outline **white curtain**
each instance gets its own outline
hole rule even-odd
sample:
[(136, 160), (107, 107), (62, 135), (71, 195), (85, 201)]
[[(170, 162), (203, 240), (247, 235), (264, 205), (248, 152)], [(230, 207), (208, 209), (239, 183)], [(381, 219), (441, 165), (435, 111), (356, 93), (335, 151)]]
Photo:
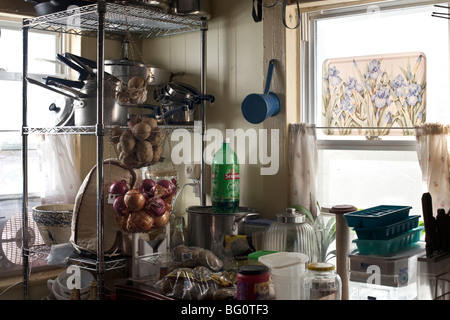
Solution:
[(422, 178), (424, 193), (429, 192), (432, 198), (433, 214), (436, 215), (439, 208), (444, 208), (447, 212), (450, 207), (450, 185), (449, 180), (450, 160), (449, 155), (448, 140), (450, 129), (449, 125), (444, 125), (437, 123), (429, 123), (415, 127), (415, 131), (417, 144), (417, 150), (418, 158), (422, 173)]
[(290, 147), (289, 154), (290, 171), (292, 174), (291, 182), (290, 199), (292, 205), (300, 205), (306, 207), (316, 218), (317, 214), (317, 185), (316, 181), (318, 162), (316, 129), (314, 125), (302, 123), (289, 124)]
[(75, 203), (75, 198), (81, 184), (81, 179), (76, 166), (75, 157), (75, 135), (54, 134), (56, 135), (44, 135), (39, 145), (38, 149), (40, 161), (40, 167), (43, 180), (43, 188), (41, 196), (41, 200), (42, 204), (55, 204), (59, 203), (66, 204), (71, 204)]

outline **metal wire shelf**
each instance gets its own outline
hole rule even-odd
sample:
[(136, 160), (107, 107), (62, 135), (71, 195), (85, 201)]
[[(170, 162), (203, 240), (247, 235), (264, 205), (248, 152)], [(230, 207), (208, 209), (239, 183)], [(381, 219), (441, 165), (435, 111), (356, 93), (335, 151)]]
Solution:
[[(171, 35), (188, 32), (198, 31), (202, 29), (206, 20), (196, 16), (183, 16), (170, 14), (155, 8), (143, 7), (131, 4), (124, 4), (106, 3), (105, 26), (105, 35), (109, 38), (114, 38), (122, 35), (126, 32), (148, 38)], [(33, 18), (24, 20), (24, 25), (34, 29), (86, 36), (96, 36), (98, 29), (98, 20), (97, 3)]]
[[(96, 133), (96, 126), (58, 126), (56, 127), (24, 127), (22, 131), (24, 135), (39, 134), (81, 134), (92, 135)], [(164, 130), (169, 132), (174, 130), (181, 129), (185, 129), (190, 131), (194, 131), (194, 125), (187, 124), (185, 125), (167, 124), (169, 125), (157, 125)], [(109, 135), (111, 130), (114, 126), (108, 125), (104, 127), (104, 134)], [(122, 129), (127, 129), (129, 126), (121, 126)]]
[[(96, 270), (96, 263), (95, 259), (78, 256), (72, 256), (68, 258), (68, 262), (72, 265), (76, 265), (84, 269), (94, 271)], [(29, 248), (29, 257), (36, 259), (46, 259), (50, 253), (51, 247), (47, 245), (43, 244), (41, 245), (34, 245)], [(121, 256), (109, 258), (104, 260), (105, 269), (110, 270), (124, 268), (126, 268), (128, 262), (126, 257)]]

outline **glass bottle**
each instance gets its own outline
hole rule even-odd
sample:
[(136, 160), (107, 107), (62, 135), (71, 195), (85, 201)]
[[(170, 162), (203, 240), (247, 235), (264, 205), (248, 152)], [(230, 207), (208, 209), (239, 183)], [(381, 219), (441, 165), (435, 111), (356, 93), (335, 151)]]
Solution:
[(184, 223), (184, 217), (180, 216), (175, 216), (174, 219), (173, 233), (170, 239), (170, 249), (171, 251), (176, 247), (179, 245), (185, 245)]
[(239, 175), (239, 164), (237, 154), (229, 147), (230, 139), (226, 137), (223, 142), (222, 146), (215, 154), (212, 161), (211, 174), (212, 174), (211, 181), (211, 195), (212, 207), (216, 213), (235, 213), (239, 211), (240, 184)]
[(271, 224), (266, 234), (264, 244), (264, 250), (291, 252), (298, 252), (307, 255), (309, 258), (308, 262), (317, 262), (319, 257), (319, 251), (316, 233), (315, 232), (313, 226), (306, 222), (306, 216), (296, 211), (295, 208), (287, 208), (284, 213), (278, 214), (276, 215), (277, 220)]
[(300, 280), (302, 291), (301, 296), (302, 300), (341, 300), (342, 288), (341, 277), (335, 272), (335, 268), (333, 264), (320, 262), (321, 263), (308, 263), (306, 272), (301, 275)]
[(90, 283), (90, 287), (89, 296), (88, 300), (98, 300), (98, 296), (97, 283), (96, 281), (91, 281)]
[(72, 290), (71, 288), (71, 293), (70, 300), (81, 300), (80, 291), (80, 289), (73, 288)]

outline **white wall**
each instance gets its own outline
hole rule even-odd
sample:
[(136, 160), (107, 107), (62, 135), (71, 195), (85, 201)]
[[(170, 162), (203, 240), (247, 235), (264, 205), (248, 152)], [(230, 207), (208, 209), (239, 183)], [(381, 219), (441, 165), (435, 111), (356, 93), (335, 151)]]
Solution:
[[(247, 95), (254, 92), (262, 93), (264, 88), (263, 53), (263, 24), (253, 22), (251, 11), (251, 2), (239, 0), (221, 1), (211, 0), (211, 18), (208, 22), (207, 41), (207, 76), (206, 93), (214, 95), (216, 99), (214, 105), (206, 104), (207, 122), (207, 128), (216, 128), (224, 132), (225, 129), (237, 129), (241, 128), (245, 131), (250, 128), (257, 130), (263, 126), (252, 125), (245, 120), (241, 111), (241, 103)], [(168, 37), (156, 38), (144, 40), (142, 47), (145, 62), (175, 72), (186, 72), (183, 77), (173, 80), (190, 83), (200, 89), (200, 32), (195, 32)], [(259, 164), (247, 164), (240, 165), (241, 175), (241, 206), (254, 208), (262, 211), (263, 185)], [(190, 197), (192, 189), (188, 188), (184, 193), (177, 208), (182, 208), (192, 205), (199, 205), (199, 199)], [(248, 152), (255, 152), (256, 145), (248, 146), (246, 157), (248, 160)], [(209, 169), (206, 174), (209, 183)], [(207, 205), (211, 205), (208, 197)], [(240, 159), (241, 163), (246, 159)], [(209, 195), (209, 184), (207, 188)]]

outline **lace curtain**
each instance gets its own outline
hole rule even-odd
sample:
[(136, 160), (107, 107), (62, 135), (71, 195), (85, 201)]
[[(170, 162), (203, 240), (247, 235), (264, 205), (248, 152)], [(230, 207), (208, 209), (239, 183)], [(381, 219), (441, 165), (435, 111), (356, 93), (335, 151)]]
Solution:
[(449, 176), (450, 164), (448, 142), (448, 138), (450, 130), (450, 126), (436, 123), (430, 123), (415, 127), (415, 131), (417, 144), (417, 150), (418, 158), (422, 173), (422, 178), (424, 193), (429, 192), (432, 198), (433, 213), (437, 214), (437, 209), (442, 208), (448, 211), (450, 207), (450, 189)]
[(291, 205), (300, 205), (305, 207), (310, 210), (314, 217), (317, 217), (316, 180), (318, 162), (316, 129), (314, 125), (302, 123), (289, 124), (290, 147), (289, 164), (292, 175), (290, 193)]
[(40, 168), (43, 179), (43, 188), (41, 196), (41, 200), (42, 204), (70, 204), (75, 203), (75, 199), (81, 183), (81, 179), (76, 166), (75, 157), (75, 135), (43, 135), (38, 148), (40, 163)]

